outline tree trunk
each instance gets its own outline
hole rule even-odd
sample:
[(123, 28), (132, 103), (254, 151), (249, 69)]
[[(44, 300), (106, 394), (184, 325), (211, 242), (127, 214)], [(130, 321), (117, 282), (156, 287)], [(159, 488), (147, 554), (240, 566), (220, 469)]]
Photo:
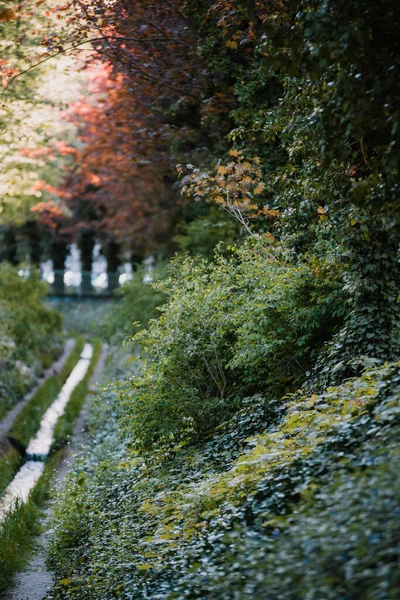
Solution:
[(65, 261), (68, 253), (67, 246), (67, 242), (58, 240), (52, 242), (51, 249), (51, 254), (53, 262), (54, 274), (53, 292), (55, 296), (60, 296), (64, 295), (65, 291), (64, 279), (65, 265)]
[(119, 255), (119, 245), (115, 241), (111, 240), (105, 245), (104, 250), (104, 254), (106, 258), (107, 262), (108, 282), (108, 291), (113, 292), (118, 286), (118, 275), (117, 270), (121, 263)]
[(91, 280), (91, 275), (93, 259), (93, 251), (95, 244), (95, 238), (93, 230), (87, 229), (80, 232), (78, 240), (78, 246), (80, 250), (81, 256), (82, 274), (81, 291), (83, 295), (87, 294), (91, 294), (93, 290)]

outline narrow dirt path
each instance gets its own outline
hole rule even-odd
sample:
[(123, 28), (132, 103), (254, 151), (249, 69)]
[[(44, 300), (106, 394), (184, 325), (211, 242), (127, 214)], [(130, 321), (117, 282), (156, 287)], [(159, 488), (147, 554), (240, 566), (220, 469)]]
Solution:
[(42, 386), (46, 379), (52, 375), (59, 373), (63, 367), (75, 344), (75, 339), (68, 339), (65, 344), (63, 352), (59, 359), (52, 364), (48, 369), (46, 369), (43, 375), (32, 389), (25, 395), (23, 399), (14, 406), (0, 422), (0, 435), (6, 435), (10, 429), (15, 419), (24, 407), (32, 398), (40, 387)]
[[(46, 505), (41, 523), (42, 533), (38, 539), (37, 547), (25, 571), (16, 575), (13, 588), (5, 595), (3, 600), (43, 600), (52, 586), (53, 575), (46, 567), (46, 560), (47, 548), (51, 532), (49, 525), (52, 512), (52, 499)], [(61, 489), (64, 478), (74, 461), (74, 457), (79, 451), (85, 440), (85, 423), (87, 422), (90, 399), (90, 393), (86, 399), (84, 406), (75, 424), (70, 443), (64, 450), (63, 457), (57, 468), (54, 480), (55, 489)], [(89, 384), (91, 390), (97, 386), (104, 368), (108, 347), (104, 343), (101, 355)]]

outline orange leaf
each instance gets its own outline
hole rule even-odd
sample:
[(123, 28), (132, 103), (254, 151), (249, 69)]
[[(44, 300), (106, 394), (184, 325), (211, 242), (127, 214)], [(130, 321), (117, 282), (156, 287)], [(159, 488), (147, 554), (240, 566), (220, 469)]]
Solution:
[(3, 21), (8, 22), (16, 19), (17, 17), (15, 10), (7, 8), (0, 11), (0, 21)]
[(265, 188), (265, 184), (262, 182), (261, 182), (254, 188), (253, 193), (256, 195), (260, 194)]

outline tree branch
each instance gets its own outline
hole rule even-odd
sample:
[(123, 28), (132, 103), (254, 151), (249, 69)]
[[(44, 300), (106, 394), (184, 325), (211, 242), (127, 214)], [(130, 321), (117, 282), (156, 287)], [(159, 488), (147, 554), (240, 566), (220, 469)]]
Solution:
[[(8, 81), (1, 94), (1, 99), (16, 79), (29, 72), (48, 61), (61, 55), (66, 55), (80, 49), (80, 46), (87, 44), (108, 40), (130, 41), (143, 42), (148, 40), (141, 38), (124, 38), (112, 36), (104, 36), (104, 37), (88, 39), (77, 43), (67, 48), (63, 48), (55, 53), (44, 58), (15, 75)], [(175, 92), (181, 92), (183, 91), (169, 84), (163, 83), (150, 75), (135, 65), (132, 67), (145, 78), (149, 81), (157, 83), (161, 86), (174, 91)], [(187, 92), (186, 95), (192, 98), (196, 98), (196, 96)], [(100, 52), (95, 48), (93, 48), (92, 52)]]

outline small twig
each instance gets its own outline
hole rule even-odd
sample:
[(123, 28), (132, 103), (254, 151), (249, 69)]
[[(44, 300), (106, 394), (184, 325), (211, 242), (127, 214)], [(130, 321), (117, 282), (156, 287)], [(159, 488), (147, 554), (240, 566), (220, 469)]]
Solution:
[(372, 171), (372, 169), (367, 159), (364, 144), (363, 137), (361, 137), (360, 140), (360, 147), (363, 160), (366, 166)]

